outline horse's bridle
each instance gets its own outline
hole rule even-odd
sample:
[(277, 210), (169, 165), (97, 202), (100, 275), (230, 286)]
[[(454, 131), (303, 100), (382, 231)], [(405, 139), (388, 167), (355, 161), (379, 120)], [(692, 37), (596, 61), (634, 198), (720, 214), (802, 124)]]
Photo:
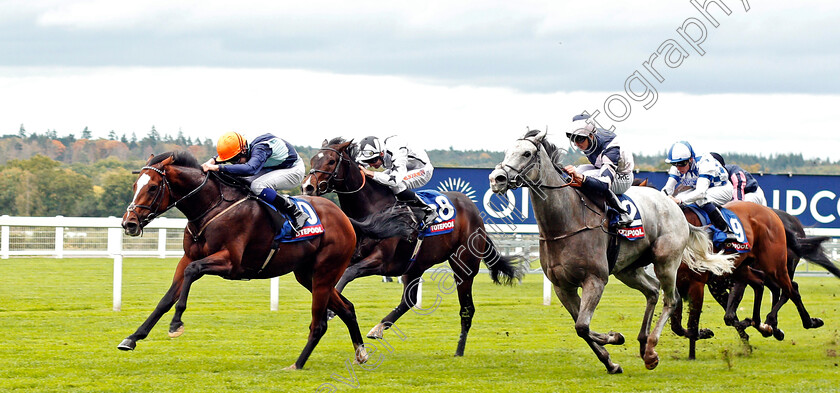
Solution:
[[(318, 150), (320, 151), (325, 150), (334, 152), (338, 155), (339, 159), (332, 171), (326, 171), (312, 168), (309, 172), (310, 175), (319, 173), (328, 175), (327, 179), (319, 181), (316, 187), (316, 191), (320, 194), (325, 194), (331, 192), (335, 192), (341, 194), (352, 194), (360, 191), (365, 186), (366, 178), (363, 174), (363, 180), (361, 186), (355, 190), (351, 191), (342, 191), (335, 189), (333, 182), (336, 181), (344, 182), (347, 178), (338, 178), (338, 172), (339, 168), (344, 162), (348, 162), (352, 166), (355, 162), (349, 158), (345, 158), (343, 153), (333, 148), (327, 147), (323, 147)], [(323, 190), (320, 186), (324, 186)]]
[[(531, 139), (525, 138), (519, 138), (518, 140), (526, 141), (534, 145), (536, 151), (522, 167), (522, 170), (515, 168), (508, 164), (504, 163), (503, 166), (507, 168), (506, 170), (500, 167), (502, 169), (508, 174), (508, 183), (515, 188), (520, 188), (525, 182), (523, 179), (527, 178), (523, 175), (523, 171), (529, 171), (533, 169), (532, 166), (536, 164), (536, 168), (539, 173), (542, 164), (538, 157), (542, 145)], [(560, 173), (565, 183), (558, 186), (550, 186), (539, 184), (527, 184), (530, 186), (537, 186), (543, 189), (557, 189), (566, 187), (574, 184), (567, 172), (563, 168), (559, 167), (552, 162), (552, 166)], [(511, 171), (515, 172), (515, 176), (509, 176)]]
[[(163, 178), (162, 186), (158, 188), (154, 197), (149, 205), (138, 205), (133, 202), (126, 207), (127, 212), (135, 215), (142, 229), (155, 218), (163, 214), (174, 207), (182, 201), (192, 196), (202, 189), (207, 183), (209, 178), (210, 172), (206, 173), (204, 179), (200, 185), (171, 204), (161, 211), (159, 211), (165, 194), (172, 198), (170, 186), (164, 170), (153, 166), (143, 166), (140, 172), (144, 170), (150, 170), (159, 174)], [(151, 211), (145, 218), (141, 219), (139, 215), (135, 210), (141, 208)], [(166, 194), (163, 193), (166, 188)]]

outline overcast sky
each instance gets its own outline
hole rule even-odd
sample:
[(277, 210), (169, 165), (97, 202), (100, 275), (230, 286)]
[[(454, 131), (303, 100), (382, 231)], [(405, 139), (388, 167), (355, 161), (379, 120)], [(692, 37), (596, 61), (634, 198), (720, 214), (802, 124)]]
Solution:
[[(708, 10), (717, 27), (688, 1), (436, 1), (414, 2), (374, 1), (137, 1), (0, 1), (0, 134), (16, 134), (21, 123), (31, 132), (79, 133), (86, 126), (103, 138), (111, 131), (144, 136), (152, 126), (164, 133), (215, 138), (225, 131), (237, 130), (251, 136), (270, 131), (298, 145), (315, 145), (327, 137), (401, 134), (427, 148), (504, 149), (527, 128), (547, 128), (558, 139), (573, 126), (571, 116), (584, 110), (599, 110), (602, 126), (615, 125), (631, 150), (650, 154), (665, 150), (672, 141), (687, 139), (700, 150), (734, 151), (765, 154), (793, 152), (840, 161), (835, 114), (840, 106), (840, 3), (833, 1), (774, 1), (720, 0), (731, 11), (729, 15), (712, 3)], [(613, 119), (604, 113), (607, 97)], [(625, 86), (637, 70), (639, 78)]]

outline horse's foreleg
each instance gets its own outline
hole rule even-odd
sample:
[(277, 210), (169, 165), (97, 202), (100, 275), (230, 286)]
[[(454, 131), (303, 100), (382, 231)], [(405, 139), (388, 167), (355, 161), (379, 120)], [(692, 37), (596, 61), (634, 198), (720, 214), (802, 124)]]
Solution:
[(184, 333), (184, 325), (181, 318), (186, 308), (189, 293), (192, 283), (197, 280), (205, 274), (222, 275), (230, 271), (231, 264), (228, 250), (222, 250), (205, 258), (191, 262), (185, 267), (183, 275), (183, 283), (180, 296), (175, 306), (175, 312), (171, 321), (168, 335), (172, 338), (178, 337)]
[(420, 273), (404, 274), (402, 277), (404, 288), (400, 304), (394, 309), (375, 326), (370, 331), (367, 335), (368, 338), (377, 339), (382, 339), (384, 332), (409, 310), (417, 304), (417, 294), (420, 277)]
[(334, 311), (347, 327), (355, 350), (355, 362), (359, 364), (366, 362), (368, 358), (358, 323), (353, 304), (336, 290), (331, 295), (328, 307)]
[(599, 359), (604, 364), (609, 374), (614, 374), (623, 372), (622, 368), (617, 364), (611, 361), (609, 353), (602, 345), (595, 341), (591, 335), (590, 326), (592, 317), (595, 309), (602, 295), (605, 284), (605, 280), (591, 276), (582, 285), (581, 295), (579, 297), (575, 288), (561, 288), (555, 285), (555, 291), (566, 309), (572, 314), (575, 319), (575, 328), (577, 333), (590, 347)]
[[(315, 276), (307, 289), (311, 290), (312, 295), (310, 333), (308, 337), (307, 343), (295, 363), (286, 369), (302, 369), (315, 347), (326, 332), (328, 327), (327, 318), (327, 307), (334, 292), (337, 293), (334, 287), (334, 281), (327, 280), (319, 276)], [(353, 341), (362, 339), (359, 337)], [(301, 282), (301, 277), (297, 279)], [(338, 309), (338, 304), (334, 304)], [(344, 312), (339, 310), (340, 313)]]
[(168, 312), (178, 299), (181, 292), (181, 287), (184, 279), (183, 274), (184, 268), (192, 261), (185, 256), (179, 261), (171, 286), (161, 299), (156, 307), (153, 311), (135, 332), (122, 341), (117, 348), (121, 350), (133, 350), (136, 346), (136, 341), (146, 338), (151, 330), (165, 313)]

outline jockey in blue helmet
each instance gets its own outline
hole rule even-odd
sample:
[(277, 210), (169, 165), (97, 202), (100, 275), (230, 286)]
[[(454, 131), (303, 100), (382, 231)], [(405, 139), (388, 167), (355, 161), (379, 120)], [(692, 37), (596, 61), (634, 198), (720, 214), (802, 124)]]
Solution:
[[(674, 142), (668, 151), (668, 156), (665, 161), (673, 166), (669, 169), (669, 178), (662, 190), (668, 196), (677, 204), (686, 204), (695, 203), (707, 213), (713, 225), (724, 232), (727, 237), (726, 242), (736, 241), (736, 236), (729, 228), (725, 219), (718, 208), (733, 199), (733, 190), (728, 180), (728, 175), (725, 168), (710, 154), (696, 154), (690, 144), (685, 141)], [(673, 196), (675, 189), (678, 184), (691, 188)]]
[[(631, 223), (632, 219), (622, 205), (617, 196), (627, 191), (633, 182), (634, 159), (631, 153), (622, 148), (620, 144), (621, 140), (615, 133), (602, 129), (598, 129), (592, 124), (587, 123), (582, 127), (566, 134), (572, 146), (581, 150), (586, 156), (590, 163), (582, 165), (576, 167), (569, 165), (564, 168), (575, 180), (581, 183), (582, 187), (604, 196), (607, 204), (613, 209), (619, 212), (618, 227), (626, 227)], [(578, 115), (573, 118), (573, 121), (588, 119), (589, 115)]]

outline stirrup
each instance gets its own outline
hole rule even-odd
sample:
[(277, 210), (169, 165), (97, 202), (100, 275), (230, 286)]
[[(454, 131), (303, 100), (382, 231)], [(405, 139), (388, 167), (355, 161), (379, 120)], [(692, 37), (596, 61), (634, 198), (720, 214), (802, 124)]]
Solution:
[(300, 210), (297, 214), (292, 214), (290, 218), (290, 225), (292, 229), (296, 234), (300, 232), (306, 225), (307, 220), (310, 218), (308, 214)]
[(633, 221), (633, 219), (628, 215), (630, 214), (623, 213), (619, 213), (618, 222), (614, 225), (618, 228), (625, 228), (631, 225)]

